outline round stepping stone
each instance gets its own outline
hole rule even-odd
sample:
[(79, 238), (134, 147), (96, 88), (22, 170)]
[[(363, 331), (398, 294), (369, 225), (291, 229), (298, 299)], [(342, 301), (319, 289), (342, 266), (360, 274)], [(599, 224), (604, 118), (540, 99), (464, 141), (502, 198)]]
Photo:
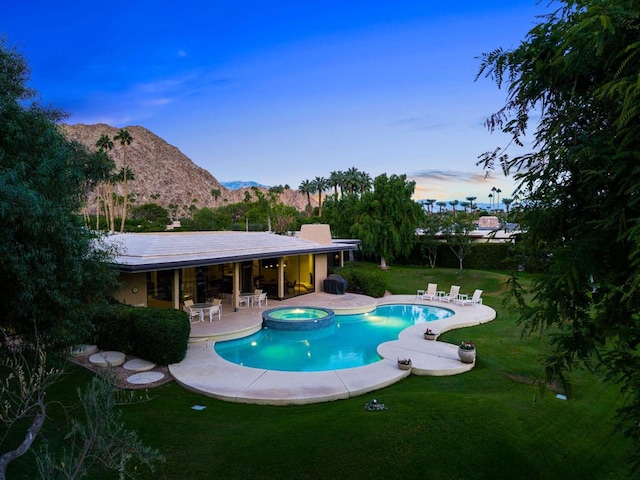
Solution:
[(90, 355), (95, 353), (98, 351), (98, 347), (95, 345), (78, 345), (75, 349), (71, 351), (71, 355), (75, 356), (79, 356)]
[(113, 367), (122, 365), (125, 361), (126, 357), (124, 353), (115, 351), (104, 351), (91, 355), (89, 358), (90, 363), (94, 364), (101, 367), (106, 367), (111, 366)]
[(130, 376), (126, 379), (128, 383), (140, 385), (145, 384), (153, 383), (163, 379), (164, 378), (164, 374), (160, 372), (142, 372)]
[(145, 360), (137, 358), (134, 358), (124, 363), (123, 368), (127, 370), (142, 372), (147, 371), (153, 369), (156, 365), (155, 363)]

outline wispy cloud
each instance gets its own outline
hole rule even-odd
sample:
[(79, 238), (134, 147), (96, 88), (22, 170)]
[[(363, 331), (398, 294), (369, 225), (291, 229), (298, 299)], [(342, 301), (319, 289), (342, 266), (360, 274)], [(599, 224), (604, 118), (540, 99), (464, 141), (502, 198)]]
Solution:
[(448, 170), (431, 169), (429, 170), (415, 171), (408, 174), (411, 178), (417, 180), (419, 179), (425, 181), (454, 182), (476, 183), (485, 179), (485, 174), (482, 172), (468, 172)]
[(434, 130), (443, 128), (445, 126), (443, 122), (438, 122), (426, 116), (414, 116), (405, 118), (391, 122), (391, 126), (410, 130), (414, 131), (418, 130), (422, 131), (427, 130)]

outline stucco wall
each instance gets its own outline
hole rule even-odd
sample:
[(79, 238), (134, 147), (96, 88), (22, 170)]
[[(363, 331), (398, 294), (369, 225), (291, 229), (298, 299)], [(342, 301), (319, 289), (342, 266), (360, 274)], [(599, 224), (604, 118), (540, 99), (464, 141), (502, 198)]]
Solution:
[(120, 278), (123, 282), (120, 288), (114, 296), (115, 299), (123, 303), (131, 305), (146, 306), (147, 302), (146, 274), (142, 273), (138, 274), (122, 273)]
[(324, 281), (328, 276), (328, 265), (327, 254), (317, 254), (315, 257), (315, 291), (324, 291)]

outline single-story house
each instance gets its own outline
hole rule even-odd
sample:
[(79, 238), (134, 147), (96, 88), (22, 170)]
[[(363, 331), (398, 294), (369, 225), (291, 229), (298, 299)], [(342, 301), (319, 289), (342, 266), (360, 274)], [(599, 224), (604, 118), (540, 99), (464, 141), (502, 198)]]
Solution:
[(215, 298), (230, 298), (234, 309), (238, 307), (240, 294), (259, 288), (268, 293), (269, 299), (282, 299), (321, 290), (330, 266), (343, 266), (345, 252), (350, 253), (358, 249), (359, 241), (332, 239), (328, 224), (304, 225), (294, 237), (264, 232), (175, 232), (115, 234), (107, 237), (107, 242), (118, 250), (115, 258), (123, 284), (114, 297), (122, 303), (141, 306), (175, 308), (182, 308), (184, 301), (205, 302)]

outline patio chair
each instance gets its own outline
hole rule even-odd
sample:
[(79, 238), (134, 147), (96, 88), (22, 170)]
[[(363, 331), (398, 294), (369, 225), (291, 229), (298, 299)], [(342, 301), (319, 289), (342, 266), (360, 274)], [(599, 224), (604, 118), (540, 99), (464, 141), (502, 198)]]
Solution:
[(482, 304), (482, 300), (481, 296), (483, 292), (483, 290), (476, 289), (474, 292), (473, 296), (469, 299), (470, 298), (456, 300), (456, 304), (457, 303), (464, 306), (467, 305), (474, 305), (474, 306)]
[(437, 297), (437, 284), (431, 283), (429, 283), (427, 289), (421, 298), (424, 300), (435, 300)]
[(212, 306), (209, 310), (209, 316), (210, 322), (213, 321), (214, 316), (218, 316), (218, 320), (221, 320), (221, 312), (222, 308), (221, 301), (220, 299), (216, 299), (212, 302)]
[(267, 296), (267, 292), (259, 294), (257, 297), (254, 297), (254, 305), (262, 306), (263, 301), (265, 305), (268, 305)]
[(192, 321), (194, 317), (197, 317), (198, 322), (201, 318), (199, 310), (191, 308), (194, 304), (195, 303), (191, 300), (185, 300), (184, 303), (184, 311), (188, 313), (190, 321)]
[(449, 293), (448, 294), (441, 297), (439, 297), (439, 300), (450, 303), (451, 302), (455, 301), (458, 297), (458, 295), (460, 290), (460, 286), (454, 285), (452, 285)]
[(257, 304), (259, 304), (259, 299), (260, 297), (263, 293), (263, 289), (255, 289), (252, 297), (250, 297), (250, 306), (254, 306)]
[(239, 296), (238, 299), (238, 307), (241, 308), (244, 306), (245, 307), (249, 307), (251, 304), (252, 297), (248, 296)]

